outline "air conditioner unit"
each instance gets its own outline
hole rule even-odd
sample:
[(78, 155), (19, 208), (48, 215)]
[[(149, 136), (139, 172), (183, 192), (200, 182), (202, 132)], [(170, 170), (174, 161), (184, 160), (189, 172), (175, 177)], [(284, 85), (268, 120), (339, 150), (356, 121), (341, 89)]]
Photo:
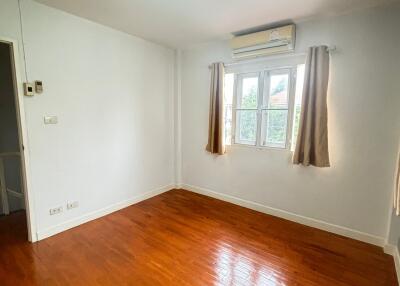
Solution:
[(280, 53), (290, 52), (294, 51), (295, 43), (295, 25), (289, 25), (280, 27), (250, 34), (234, 37), (230, 42), (232, 50), (233, 58), (237, 59), (244, 58), (262, 56)]

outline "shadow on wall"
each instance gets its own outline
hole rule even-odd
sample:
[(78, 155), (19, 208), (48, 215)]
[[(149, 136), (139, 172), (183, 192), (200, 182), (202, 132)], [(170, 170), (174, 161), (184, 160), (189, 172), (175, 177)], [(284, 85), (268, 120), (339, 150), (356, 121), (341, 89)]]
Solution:
[[(0, 42), (0, 153), (15, 152), (19, 152), (18, 132), (15, 101), (13, 87), (12, 69), (11, 68), (10, 48), (8, 44)], [(8, 157), (3, 159), (3, 162), (5, 170), (5, 178), (7, 188), (21, 194), (20, 171), (20, 161), (19, 157)], [(8, 195), (9, 208), (11, 212), (17, 210), (24, 209), (24, 200), (12, 195)], [(0, 199), (0, 214), (3, 214), (3, 207)]]

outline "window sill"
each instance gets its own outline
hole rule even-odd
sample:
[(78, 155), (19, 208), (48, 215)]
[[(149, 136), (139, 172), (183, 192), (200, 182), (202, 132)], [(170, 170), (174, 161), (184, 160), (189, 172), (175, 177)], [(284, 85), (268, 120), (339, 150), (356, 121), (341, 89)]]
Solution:
[(293, 153), (293, 151), (288, 148), (284, 148), (265, 146), (266, 147), (257, 146), (242, 144), (233, 144), (229, 145), (226, 145), (226, 147), (229, 151), (229, 149), (235, 150), (233, 149), (239, 149), (243, 148), (247, 149), (251, 149), (259, 151), (276, 151), (288, 153)]

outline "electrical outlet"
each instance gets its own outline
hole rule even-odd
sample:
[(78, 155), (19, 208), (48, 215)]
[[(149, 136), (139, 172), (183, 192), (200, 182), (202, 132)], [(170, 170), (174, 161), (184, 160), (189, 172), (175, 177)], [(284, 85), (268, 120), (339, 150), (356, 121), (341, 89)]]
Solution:
[(44, 124), (56, 124), (58, 123), (58, 119), (57, 116), (44, 116)]
[(67, 203), (67, 209), (69, 210), (75, 208), (77, 208), (79, 205), (78, 201), (74, 201), (74, 202)]
[(61, 213), (63, 210), (63, 209), (60, 205), (60, 207), (50, 209), (49, 211), (51, 216), (52, 215), (53, 215)]

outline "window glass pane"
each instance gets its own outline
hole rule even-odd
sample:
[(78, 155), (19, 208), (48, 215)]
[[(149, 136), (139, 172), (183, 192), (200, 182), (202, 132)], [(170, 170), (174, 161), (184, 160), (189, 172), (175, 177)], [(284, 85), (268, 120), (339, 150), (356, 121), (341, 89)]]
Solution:
[(274, 75), (271, 75), (270, 80), (270, 90), (269, 97), (268, 108), (273, 109), (282, 109), (280, 108), (287, 109), (288, 107), (288, 95), (289, 75), (287, 74), (278, 74)]
[(304, 81), (305, 65), (303, 64), (297, 66), (296, 88), (295, 95), (295, 101), (293, 119), (293, 126), (292, 139), (291, 150), (294, 152), (297, 139), (299, 124), (301, 110), (302, 96), (303, 87)]
[(251, 77), (247, 78), (243, 78), (242, 83), (242, 88), (240, 100), (239, 99), (238, 104), (237, 108), (244, 109), (256, 109), (258, 106), (258, 77)]
[(224, 112), (225, 112), (224, 116), (225, 115), (224, 121), (225, 127), (224, 131), (225, 133), (225, 144), (227, 145), (231, 145), (232, 137), (232, 133), (231, 135), (232, 129), (232, 105), (225, 105)]
[(256, 141), (257, 123), (257, 110), (238, 110), (236, 114), (237, 121), (237, 125), (236, 126), (237, 130), (236, 143), (255, 145)]
[(224, 104), (232, 104), (233, 95), (234, 79), (234, 74), (230, 73), (229, 74), (225, 74), (224, 79)]
[(227, 145), (231, 145), (231, 141), (232, 135), (231, 136), (232, 124), (232, 101), (233, 97), (234, 79), (234, 74), (230, 73), (232, 74), (225, 74), (224, 83), (224, 107), (225, 139), (225, 144)]
[(286, 142), (287, 124), (288, 110), (263, 110), (262, 115), (263, 125), (262, 123), (263, 129), (263, 136), (261, 144), (264, 146), (283, 148), (287, 147), (286, 146)]

